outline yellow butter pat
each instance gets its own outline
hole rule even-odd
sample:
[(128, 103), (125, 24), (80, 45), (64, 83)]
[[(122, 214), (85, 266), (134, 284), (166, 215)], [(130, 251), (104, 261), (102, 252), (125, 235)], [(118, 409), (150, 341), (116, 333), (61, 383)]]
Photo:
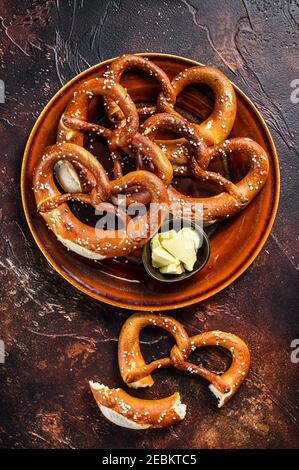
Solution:
[(159, 235), (158, 234), (154, 236), (151, 241), (151, 249), (153, 250), (158, 247), (162, 245), (160, 245)]
[(197, 250), (198, 249), (202, 246), (203, 242), (203, 237), (199, 235), (199, 233), (195, 230), (191, 228), (185, 227), (187, 228), (182, 228), (179, 233), (179, 234), (185, 238), (191, 239), (193, 241), (195, 249)]
[(153, 267), (158, 268), (165, 266), (169, 264), (175, 264), (177, 260), (168, 252), (161, 246), (158, 246), (152, 250), (152, 263)]
[(165, 232), (161, 232), (159, 235), (159, 239), (160, 243), (164, 240), (173, 238), (178, 235), (176, 231), (172, 229), (172, 230)]
[(178, 262), (177, 264), (170, 264), (159, 269), (162, 274), (172, 274), (176, 275), (181, 274), (185, 271), (183, 266), (182, 263)]

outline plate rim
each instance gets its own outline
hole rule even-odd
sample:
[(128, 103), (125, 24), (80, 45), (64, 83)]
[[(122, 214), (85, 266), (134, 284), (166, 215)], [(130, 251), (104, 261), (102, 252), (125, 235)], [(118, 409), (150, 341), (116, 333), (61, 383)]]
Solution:
[[(61, 269), (59, 265), (55, 262), (39, 239), (37, 232), (33, 225), (27, 204), (25, 188), (26, 184), (26, 166), (32, 142), (35, 134), (48, 110), (52, 105), (53, 101), (58, 99), (61, 94), (72, 84), (98, 68), (109, 64), (119, 56), (104, 60), (94, 65), (81, 72), (66, 83), (53, 95), (41, 112), (36, 120), (27, 140), (23, 155), (21, 171), (21, 198), (25, 217), (31, 233), (36, 244), (51, 266), (57, 272), (68, 282), (73, 286), (88, 296), (104, 303), (125, 309), (148, 311), (164, 311), (186, 307), (203, 301), (213, 296), (217, 293), (225, 289), (244, 273), (257, 257), (265, 244), (270, 234), (276, 216), (279, 203), (280, 191), (280, 173), (278, 156), (272, 136), (264, 119), (255, 105), (247, 95), (236, 85), (230, 80), (234, 88), (241, 96), (258, 117), (259, 123), (266, 135), (273, 157), (272, 161), (276, 177), (274, 190), (272, 211), (266, 228), (251, 254), (241, 267), (226, 280), (222, 282), (213, 289), (195, 298), (179, 301), (178, 303), (165, 305), (145, 305), (133, 303), (125, 303), (116, 299), (108, 299), (103, 295), (95, 293), (90, 289), (87, 289)], [(194, 66), (205, 66), (201, 62), (181, 56), (173, 54), (148, 52), (141, 52), (134, 55), (156, 58), (167, 58), (176, 59), (187, 64)]]

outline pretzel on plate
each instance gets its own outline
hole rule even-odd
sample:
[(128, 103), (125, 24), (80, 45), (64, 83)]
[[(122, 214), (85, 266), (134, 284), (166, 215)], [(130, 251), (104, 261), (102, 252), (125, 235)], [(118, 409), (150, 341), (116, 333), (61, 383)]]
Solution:
[[(103, 75), (116, 83), (120, 83), (123, 74), (127, 69), (136, 68), (145, 72), (160, 83), (164, 98), (172, 102), (175, 98), (175, 94), (167, 74), (153, 62), (147, 59), (137, 55), (125, 54), (114, 60), (111, 64), (109, 68)], [(114, 99), (105, 96), (104, 103), (109, 120), (118, 124), (124, 119), (124, 114)], [(156, 113), (156, 106), (144, 106), (137, 109), (139, 115), (143, 116), (143, 115), (147, 116)]]
[[(137, 132), (139, 124), (138, 114), (135, 105), (123, 87), (110, 79), (104, 78), (96, 78), (83, 83), (74, 94), (60, 120), (58, 132), (58, 143), (71, 142), (83, 146), (84, 136), (84, 131), (95, 132), (107, 139), (109, 148), (114, 162), (114, 178), (122, 176), (122, 171), (120, 149), (121, 147), (139, 161), (145, 158), (152, 163), (156, 174), (163, 180), (166, 185), (170, 183), (173, 173), (170, 163), (164, 158), (162, 150), (147, 138)], [(87, 122), (88, 109), (90, 98), (97, 95), (101, 95), (109, 97), (117, 103), (119, 108), (122, 112), (125, 119), (114, 131), (95, 123), (91, 123)], [(70, 164), (66, 168), (64, 163), (56, 168), (55, 168), (58, 179), (63, 189), (69, 192), (80, 192), (84, 186), (77, 173)], [(90, 187), (93, 181), (92, 175), (86, 171), (85, 180), (86, 187)], [(131, 56), (139, 62), (148, 64), (150, 62), (137, 56)], [(70, 178), (71, 180), (71, 185), (68, 184)]]
[[(145, 171), (135, 171), (114, 180), (110, 181), (103, 167), (93, 155), (81, 146), (70, 143), (58, 144), (46, 148), (34, 172), (33, 187), (38, 210), (58, 239), (62, 243), (69, 249), (85, 257), (95, 259), (101, 259), (130, 254), (145, 243), (150, 236), (157, 230), (165, 217), (168, 201), (167, 191), (162, 181), (155, 174)], [(89, 193), (76, 192), (72, 193), (61, 193), (55, 183), (53, 172), (55, 166), (58, 161), (67, 161), (73, 163), (78, 163), (92, 174), (94, 181), (94, 185)], [(123, 222), (124, 228), (116, 230), (106, 230), (90, 226), (77, 219), (66, 203), (73, 200), (88, 204), (101, 211), (109, 211)], [(132, 219), (120, 208), (108, 203), (111, 197), (123, 192), (126, 188), (132, 188), (149, 191), (151, 195), (151, 204), (149, 210), (138, 218)]]
[[(173, 366), (183, 371), (202, 376), (211, 383), (210, 389), (219, 400), (219, 407), (223, 406), (236, 392), (246, 377), (250, 363), (250, 355), (247, 345), (237, 336), (217, 330), (202, 333), (192, 337), (188, 336), (183, 326), (172, 317), (139, 312), (133, 315), (127, 319), (122, 328), (119, 336), (118, 351), (118, 359), (121, 376), (127, 385), (134, 388), (152, 386), (154, 382), (150, 374), (155, 370), (162, 367)], [(141, 330), (147, 326), (159, 326), (173, 335), (176, 341), (168, 357), (156, 360), (146, 365), (140, 349), (139, 338)], [(230, 351), (232, 358), (232, 363), (226, 372), (221, 375), (217, 375), (202, 367), (187, 361), (191, 351), (204, 346), (221, 346)]]
[(182, 404), (180, 398), (180, 394), (177, 392), (170, 396), (162, 399), (150, 400), (137, 398), (130, 395), (120, 388), (112, 389), (100, 384), (89, 381), (90, 387), (97, 404), (105, 417), (116, 425), (131, 429), (140, 430), (150, 428), (163, 428), (174, 424), (184, 419), (186, 412), (186, 405)]
[(198, 213), (197, 208), (199, 203), (203, 205), (199, 215), (201, 216), (205, 225), (209, 224), (222, 219), (230, 217), (242, 210), (256, 197), (266, 182), (269, 170), (269, 162), (268, 157), (264, 149), (256, 142), (248, 138), (232, 138), (217, 146), (206, 148), (210, 159), (220, 156), (225, 156), (230, 157), (233, 152), (242, 154), (247, 156), (249, 161), (249, 169), (247, 173), (241, 180), (236, 183), (231, 182), (220, 174), (202, 169), (194, 157), (191, 157), (191, 173), (198, 179), (202, 181), (209, 180), (217, 185), (225, 191), (210, 197), (196, 198), (183, 195), (172, 186), (168, 187), (169, 202), (171, 210), (176, 212), (176, 216), (184, 212), (184, 207), (187, 206), (191, 213)]
[(90, 100), (95, 96), (107, 96), (116, 101), (124, 114), (126, 125), (117, 127), (112, 133), (110, 140), (113, 147), (124, 146), (130, 143), (133, 137), (137, 131), (139, 126), (139, 120), (136, 107), (126, 90), (120, 85), (108, 79), (97, 77), (82, 83), (74, 93), (72, 98), (63, 114), (62, 114), (58, 130), (58, 142), (71, 142), (79, 145), (83, 145), (84, 133), (77, 129), (77, 122), (84, 121), (86, 126), (84, 130), (90, 130), (97, 129), (97, 132), (105, 134), (105, 128), (92, 123), (87, 123), (87, 117)]
[[(171, 82), (176, 97), (181, 93), (186, 86), (198, 83), (208, 85), (212, 90), (214, 94), (214, 104), (212, 112), (205, 121), (199, 124), (194, 124), (200, 131), (203, 138), (208, 145), (213, 145), (218, 144), (227, 138), (233, 126), (236, 115), (236, 96), (232, 84), (222, 72), (210, 66), (196, 66), (184, 70), (177, 75)], [(165, 112), (182, 117), (174, 108), (175, 104), (175, 99), (171, 101), (163, 95), (163, 92), (160, 92), (157, 102), (157, 107), (160, 112)]]
[(210, 161), (210, 157), (207, 151), (207, 147), (200, 132), (196, 126), (185, 119), (175, 115), (167, 113), (159, 113), (152, 116), (145, 121), (142, 126), (143, 131), (143, 135), (147, 136), (149, 139), (155, 141), (157, 134), (163, 130), (172, 131), (185, 139), (188, 143), (193, 152), (189, 155), (177, 153), (169, 154), (167, 150), (163, 152), (171, 162), (177, 171), (174, 172), (180, 175), (179, 167), (186, 167), (187, 169), (192, 154), (198, 163), (202, 168), (206, 168)]

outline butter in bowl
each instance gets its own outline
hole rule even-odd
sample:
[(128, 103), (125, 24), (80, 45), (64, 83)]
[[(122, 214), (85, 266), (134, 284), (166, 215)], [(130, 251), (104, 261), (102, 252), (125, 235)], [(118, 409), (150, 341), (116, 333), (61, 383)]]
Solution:
[(142, 256), (143, 263), (146, 270), (149, 275), (157, 280), (164, 282), (171, 282), (183, 280), (193, 275), (202, 269), (208, 260), (210, 252), (210, 246), (208, 237), (198, 222), (194, 221), (189, 221), (178, 218), (168, 219), (161, 227), (159, 231), (147, 242), (143, 249)]

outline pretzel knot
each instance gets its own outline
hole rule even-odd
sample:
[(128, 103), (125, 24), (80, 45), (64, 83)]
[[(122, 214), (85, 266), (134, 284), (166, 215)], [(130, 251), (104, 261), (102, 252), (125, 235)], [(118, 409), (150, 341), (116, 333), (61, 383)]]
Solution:
[[(95, 259), (101, 259), (127, 255), (143, 245), (153, 233), (158, 229), (166, 214), (168, 202), (167, 190), (161, 180), (155, 175), (146, 171), (135, 171), (110, 182), (103, 167), (93, 155), (82, 147), (71, 143), (52, 145), (46, 149), (35, 170), (33, 180), (33, 187), (38, 210), (58, 239), (69, 249), (85, 257)], [(78, 192), (70, 193), (61, 193), (55, 183), (53, 172), (55, 166), (59, 161), (68, 162), (79, 165), (90, 172), (94, 180), (94, 184), (89, 193)], [(66, 203), (73, 200), (88, 204), (97, 209), (98, 213), (107, 212), (111, 213), (121, 221), (123, 228), (104, 229), (90, 226), (81, 222), (71, 211)], [(133, 219), (127, 215), (125, 211), (109, 202), (112, 197), (130, 188), (150, 191), (151, 201), (150, 208), (143, 214)]]
[[(248, 372), (250, 364), (250, 354), (247, 345), (237, 336), (217, 330), (201, 333), (193, 337), (189, 337), (183, 326), (172, 317), (156, 315), (149, 313), (136, 313), (127, 319), (122, 328), (119, 336), (118, 351), (118, 359), (121, 376), (125, 383), (132, 388), (140, 388), (152, 386), (154, 381), (150, 374), (157, 369), (164, 367), (173, 366), (182, 371), (201, 376), (210, 382), (209, 388), (218, 400), (218, 407), (222, 407), (236, 392), (244, 380)], [(120, 389), (110, 389), (102, 385), (89, 382), (97, 403), (105, 416), (113, 422), (119, 425), (136, 429), (141, 429), (145, 427), (165, 427), (183, 419), (187, 408), (180, 401), (180, 395), (176, 393), (161, 400), (144, 400), (132, 396)], [(140, 348), (139, 338), (141, 330), (147, 326), (157, 326), (164, 329), (172, 335), (176, 342), (172, 348), (168, 357), (158, 359), (146, 364), (142, 355)], [(198, 348), (206, 346), (220, 346), (228, 350), (232, 358), (231, 366), (220, 376), (201, 366), (188, 361), (191, 352)]]
[(153, 385), (154, 381), (150, 375), (155, 369), (172, 365), (171, 358), (168, 357), (154, 361), (149, 364), (146, 364), (141, 353), (139, 342), (139, 336), (142, 329), (149, 325), (161, 327), (173, 335), (176, 341), (178, 351), (180, 351), (182, 358), (187, 358), (191, 351), (191, 347), (188, 335), (180, 323), (170, 317), (153, 315), (146, 313), (138, 313), (131, 316), (124, 324), (119, 337), (118, 350), (118, 358), (121, 375), (125, 383), (129, 386), (135, 388), (144, 387)]

